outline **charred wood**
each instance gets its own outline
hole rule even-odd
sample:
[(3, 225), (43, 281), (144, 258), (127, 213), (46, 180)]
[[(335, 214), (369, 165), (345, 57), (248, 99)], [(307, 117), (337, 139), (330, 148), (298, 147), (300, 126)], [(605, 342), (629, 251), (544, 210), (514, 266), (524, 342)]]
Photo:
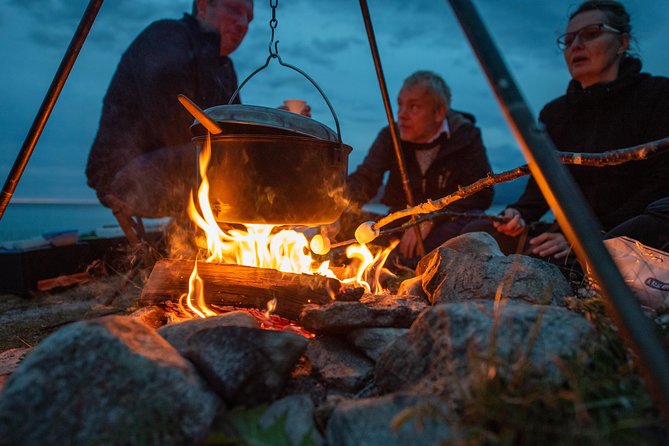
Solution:
[[(198, 262), (198, 274), (203, 281), (204, 301), (207, 305), (224, 305), (257, 308), (263, 310), (267, 308), (267, 303), (276, 297), (277, 303), (274, 312), (291, 320), (298, 320), (303, 306), (310, 303), (322, 305), (332, 302), (340, 292), (341, 284), (337, 279), (314, 275), (286, 273), (271, 269), (225, 264)], [(178, 301), (183, 295), (188, 293), (189, 279), (194, 267), (194, 260), (161, 259), (156, 263), (140, 296), (139, 305), (153, 305), (168, 301)]]

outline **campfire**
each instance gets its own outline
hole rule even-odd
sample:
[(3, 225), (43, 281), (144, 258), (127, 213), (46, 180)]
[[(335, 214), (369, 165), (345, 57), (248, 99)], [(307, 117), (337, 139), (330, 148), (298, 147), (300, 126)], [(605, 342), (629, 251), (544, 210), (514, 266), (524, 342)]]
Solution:
[[(266, 328), (274, 326), (287, 327), (294, 326), (289, 320), (298, 320), (302, 305), (309, 303), (326, 304), (338, 299), (360, 298), (363, 293), (380, 294), (386, 292), (380, 279), (385, 261), (395, 244), (384, 249), (376, 248), (374, 253), (365, 244), (353, 244), (346, 247), (347, 266), (332, 267), (329, 259), (313, 255), (306, 234), (284, 226), (256, 224), (236, 225), (244, 228), (223, 228), (216, 218), (210, 202), (210, 184), (208, 172), (212, 151), (210, 138), (208, 133), (199, 154), (200, 187), (189, 197), (188, 214), (201, 233), (195, 241), (204, 253), (202, 260), (190, 261), (167, 259), (158, 261), (141, 295), (144, 304), (176, 300), (182, 315), (204, 318), (220, 314), (222, 308), (244, 307), (254, 309), (253, 313)], [(317, 234), (312, 242), (323, 242), (323, 235)]]

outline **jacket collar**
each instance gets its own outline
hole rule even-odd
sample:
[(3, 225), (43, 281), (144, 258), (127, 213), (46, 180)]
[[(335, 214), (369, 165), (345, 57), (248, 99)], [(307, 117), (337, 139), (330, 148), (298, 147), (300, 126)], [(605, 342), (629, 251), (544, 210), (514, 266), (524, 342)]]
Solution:
[(642, 64), (640, 60), (633, 57), (627, 56), (621, 60), (618, 77), (613, 82), (600, 83), (584, 88), (583, 88), (579, 82), (573, 79), (570, 82), (567, 89), (567, 98), (572, 102), (576, 102), (591, 99), (601, 99), (614, 92), (624, 90), (637, 83), (650, 75), (641, 72)]
[(220, 36), (218, 33), (204, 30), (197, 19), (192, 14), (184, 13), (182, 20), (194, 33), (200, 41), (204, 43), (203, 48), (208, 53), (214, 50), (216, 54), (218, 54), (220, 43)]

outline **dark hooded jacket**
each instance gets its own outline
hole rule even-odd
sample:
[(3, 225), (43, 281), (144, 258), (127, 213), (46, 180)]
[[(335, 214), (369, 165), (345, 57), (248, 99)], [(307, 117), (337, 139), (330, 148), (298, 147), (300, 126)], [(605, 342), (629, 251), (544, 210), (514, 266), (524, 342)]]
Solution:
[[(627, 57), (621, 63), (618, 79), (610, 83), (594, 85), (584, 89), (574, 79), (570, 82), (567, 93), (546, 105), (539, 115), (558, 151), (596, 153), (634, 146), (669, 136), (669, 79), (641, 72), (641, 63), (638, 59)], [(597, 167), (567, 166), (604, 229), (609, 230), (632, 217), (642, 214), (647, 205), (660, 198), (669, 196), (669, 153), (663, 152), (642, 161), (631, 161), (615, 166)], [(517, 202), (508, 206), (518, 209), (527, 221), (537, 221), (549, 208), (534, 180), (530, 179), (524, 193)]]
[(178, 103), (177, 94), (184, 94), (203, 108), (227, 103), (237, 87), (237, 79), (231, 59), (219, 55), (220, 36), (216, 33), (203, 31), (194, 16), (186, 14), (179, 20), (163, 20), (152, 23), (135, 40), (123, 55), (104, 98), (103, 108), (98, 131), (89, 155), (86, 171), (89, 186), (93, 187), (103, 203), (113, 178), (129, 161), (138, 156), (161, 148), (182, 146), (191, 142), (190, 127), (194, 118)]
[[(440, 147), (434, 160), (424, 175), (421, 172), (415, 153), (422, 145), (401, 140), (401, 145), (409, 181), (415, 204), (443, 197), (456, 191), (459, 186), (466, 186), (486, 176), (491, 170), (479, 128), (474, 125), (475, 120), (472, 115), (450, 111), (447, 116), (450, 134), (442, 133), (437, 140)], [(364, 204), (374, 197), (382, 183), (385, 172), (390, 172), (381, 202), (394, 210), (406, 208), (407, 202), (389, 128), (385, 127), (378, 135), (363, 162), (347, 179), (347, 186), (349, 198), (360, 206)], [(494, 193), (492, 189), (487, 189), (465, 199), (457, 201), (447, 207), (449, 211), (485, 210), (490, 206)]]

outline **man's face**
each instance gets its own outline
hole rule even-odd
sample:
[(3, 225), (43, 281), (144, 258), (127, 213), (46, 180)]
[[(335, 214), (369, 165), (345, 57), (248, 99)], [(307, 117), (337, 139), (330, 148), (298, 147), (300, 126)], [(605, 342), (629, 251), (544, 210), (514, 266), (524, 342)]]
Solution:
[(198, 10), (198, 19), (202, 26), (208, 31), (216, 32), (221, 35), (220, 52), (220, 56), (226, 56), (230, 54), (238, 48), (246, 34), (249, 24), (253, 18), (253, 0), (216, 0), (211, 4), (206, 0), (197, 0)]
[(401, 138), (406, 141), (417, 143), (426, 143), (434, 136), (442, 125), (447, 112), (444, 107), (438, 107), (428, 89), (421, 85), (416, 85), (401, 90), (398, 97), (398, 125)]

